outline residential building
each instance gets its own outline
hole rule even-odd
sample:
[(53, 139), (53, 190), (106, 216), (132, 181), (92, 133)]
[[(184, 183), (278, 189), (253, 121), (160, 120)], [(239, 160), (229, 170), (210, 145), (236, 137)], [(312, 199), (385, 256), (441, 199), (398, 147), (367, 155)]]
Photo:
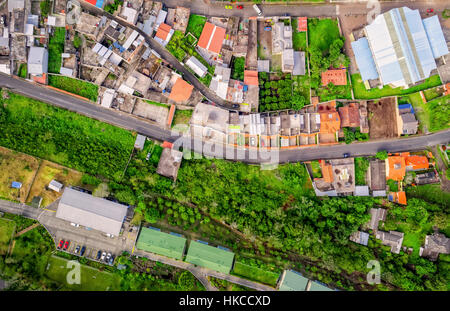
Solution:
[(186, 65), (194, 71), (198, 76), (202, 78), (206, 75), (208, 71), (207, 67), (200, 62), (195, 56), (192, 56), (187, 60)]
[(171, 26), (168, 25), (164, 23), (161, 23), (160, 26), (159, 26), (155, 36), (154, 39), (163, 46), (166, 46), (170, 40), (174, 32), (174, 31)]
[(215, 69), (214, 75), (211, 81), (209, 88), (213, 91), (220, 97), (223, 99), (227, 99), (227, 94), (228, 86), (230, 81), (231, 69), (223, 66), (217, 65)]
[(208, 22), (206, 22), (203, 29), (200, 37), (198, 41), (197, 46), (208, 51), (209, 52), (214, 54), (218, 54), (220, 53), (225, 35), (226, 29), (219, 27)]
[(386, 245), (391, 247), (391, 252), (397, 254), (400, 252), (404, 237), (404, 233), (395, 231), (391, 231), (387, 232), (383, 231), (377, 231), (375, 235), (377, 239), (380, 239), (383, 245)]
[(177, 103), (183, 103), (187, 101), (190, 97), (192, 93), (193, 89), (193, 86), (185, 81), (181, 78), (178, 78), (173, 86), (169, 96), (169, 99), (174, 101)]
[(156, 172), (161, 175), (170, 178), (175, 181), (176, 181), (179, 168), (180, 168), (182, 160), (183, 152), (169, 148), (164, 148), (161, 155)]
[(359, 104), (357, 103), (350, 103), (348, 104), (338, 108), (339, 114), (341, 121), (341, 127), (359, 127), (360, 125)]
[(29, 74), (38, 76), (42, 76), (42, 75), (47, 73), (48, 65), (48, 53), (47, 48), (31, 46), (30, 49), (28, 57), (28, 64), (27, 68)]
[(419, 124), (414, 114), (414, 110), (411, 104), (403, 104), (405, 105), (400, 105), (398, 106), (399, 112), (402, 131), (402, 134), (416, 134), (418, 130), (418, 124)]
[(406, 172), (405, 158), (400, 156), (390, 156), (385, 160), (386, 166), (386, 180), (393, 179), (391, 180), (397, 181), (401, 181), (404, 179)]
[(244, 83), (245, 85), (249, 85), (258, 86), (258, 71), (248, 70), (244, 70)]
[(440, 254), (450, 254), (450, 239), (445, 236), (444, 234), (440, 233), (434, 233), (431, 235), (426, 235), (425, 240), (424, 246), (420, 247), (419, 256), (426, 257), (433, 261), (437, 260)]
[(368, 233), (360, 231), (356, 231), (350, 236), (349, 240), (362, 245), (366, 246), (368, 245), (369, 235)]

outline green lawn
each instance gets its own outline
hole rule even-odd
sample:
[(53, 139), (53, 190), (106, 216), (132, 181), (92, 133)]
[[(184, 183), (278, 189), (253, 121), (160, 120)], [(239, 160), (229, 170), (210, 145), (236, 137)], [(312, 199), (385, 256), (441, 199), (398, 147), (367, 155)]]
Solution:
[(336, 39), (340, 38), (339, 30), (337, 20), (333, 19), (322, 19), (312, 18), (308, 20), (308, 33), (309, 45), (318, 48), (322, 51), (328, 51), (330, 44)]
[(57, 88), (89, 99), (95, 102), (97, 101), (98, 93), (98, 86), (94, 84), (76, 79), (71, 78), (63, 76), (49, 75), (48, 78), (49, 85)]
[(236, 80), (243, 81), (244, 81), (245, 58), (246, 57), (234, 57), (232, 61), (232, 67), (231, 78)]
[(68, 273), (75, 268), (67, 268), (68, 260), (53, 256), (48, 259), (48, 269), (46, 272), (46, 276), (50, 279), (55, 281), (63, 285), (62, 290), (100, 291), (112, 291), (120, 289), (120, 277), (108, 272), (103, 272), (94, 268), (85, 265), (81, 265), (80, 278), (81, 276), (80, 284), (68, 284), (67, 279)]
[(434, 99), (443, 95), (443, 92), (439, 92), (438, 93), (437, 88), (430, 88), (432, 89), (428, 89), (423, 92), (425, 97), (427, 101), (430, 101)]
[(26, 79), (27, 77), (27, 64), (25, 63), (21, 63), (23, 64), (20, 64), (18, 73), (19, 77)]
[(381, 89), (375, 88), (368, 90), (367, 91), (364, 85), (360, 74), (351, 74), (351, 79), (353, 87), (354, 95), (356, 99), (373, 99), (390, 96), (403, 95), (414, 93), (423, 90), (440, 85), (442, 84), (439, 75), (434, 75), (427, 79), (421, 84), (407, 89), (400, 88), (392, 88), (389, 86), (385, 86)]
[(293, 46), (294, 50), (299, 51), (306, 51), (307, 46), (306, 37), (306, 32), (299, 32), (297, 31), (298, 25), (298, 19), (293, 17), (292, 21), (293, 37), (292, 35)]
[(369, 165), (369, 161), (367, 158), (363, 158), (359, 157), (361, 158), (355, 158), (355, 175), (356, 185), (365, 185), (367, 184), (366, 179), (367, 169), (368, 171)]
[(187, 29), (186, 28), (186, 33), (191, 33), (198, 39), (200, 36), (202, 32), (204, 25), (206, 22), (206, 18), (207, 17), (194, 14), (191, 14), (189, 18)]
[(321, 178), (322, 176), (322, 174), (320, 164), (316, 159), (315, 161), (311, 161), (311, 166), (314, 179), (315, 178)]
[(295, 82), (295, 79), (297, 83), (296, 88), (297, 92), (303, 96), (306, 100), (306, 105), (310, 103), (310, 80), (308, 75), (307, 73), (303, 76), (294, 76), (293, 78)]
[(61, 65), (62, 58), (61, 60), (61, 55), (64, 51), (65, 37), (65, 27), (55, 27), (53, 35), (49, 37), (48, 53), (49, 51), (48, 62), (48, 72), (53, 73), (59, 73)]
[(429, 130), (432, 131), (436, 131), (444, 129), (450, 127), (450, 95), (435, 99), (431, 101), (427, 102), (425, 111), (429, 114), (429, 122), (430, 123)]
[(95, 175), (99, 174), (108, 177), (112, 177), (117, 173), (121, 174), (129, 158), (135, 139), (133, 133), (111, 125), (56, 107), (13, 93), (9, 93), (10, 99), (1, 99), (0, 112), (0, 145), (12, 149), (52, 161), (77, 170)]
[(145, 100), (145, 102), (147, 102), (149, 104), (161, 107), (168, 108), (170, 107), (166, 104), (161, 103), (148, 100)]
[(264, 270), (257, 267), (250, 266), (246, 264), (236, 261), (233, 269), (232, 274), (235, 275), (240, 276), (247, 279), (273, 286), (276, 286), (279, 274), (269, 271)]
[(0, 217), (0, 255), (5, 255), (8, 250), (10, 243), (11, 236), (14, 230), (15, 224), (14, 222), (6, 219), (1, 219)]

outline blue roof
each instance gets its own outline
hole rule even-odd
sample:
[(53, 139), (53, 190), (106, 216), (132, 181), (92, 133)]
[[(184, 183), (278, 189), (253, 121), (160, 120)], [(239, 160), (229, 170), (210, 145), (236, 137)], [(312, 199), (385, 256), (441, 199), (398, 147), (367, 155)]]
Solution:
[(351, 43), (352, 48), (355, 55), (356, 62), (358, 66), (363, 81), (374, 79), (378, 79), (378, 74), (372, 54), (370, 50), (367, 38), (364, 37), (360, 39)]
[(405, 109), (409, 109), (411, 113), (414, 113), (414, 110), (411, 104), (401, 104), (403, 105), (398, 105), (398, 109), (400, 110)]
[(97, 0), (96, 5), (96, 7), (101, 8), (103, 7), (103, 4), (104, 0)]
[(432, 51), (434, 58), (440, 57), (449, 53), (448, 47), (437, 15), (424, 19), (423, 22), (428, 39), (431, 46)]
[(22, 185), (22, 183), (14, 181), (13, 181), (11, 185), (12, 187), (13, 188), (20, 189)]

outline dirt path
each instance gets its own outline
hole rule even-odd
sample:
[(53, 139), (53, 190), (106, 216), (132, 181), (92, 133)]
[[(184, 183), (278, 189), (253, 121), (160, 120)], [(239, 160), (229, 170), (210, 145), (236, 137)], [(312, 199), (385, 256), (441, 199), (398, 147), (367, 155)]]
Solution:
[(17, 238), (18, 237), (35, 228), (41, 225), (39, 224), (41, 223), (38, 223), (34, 224), (17, 233), (15, 237)]

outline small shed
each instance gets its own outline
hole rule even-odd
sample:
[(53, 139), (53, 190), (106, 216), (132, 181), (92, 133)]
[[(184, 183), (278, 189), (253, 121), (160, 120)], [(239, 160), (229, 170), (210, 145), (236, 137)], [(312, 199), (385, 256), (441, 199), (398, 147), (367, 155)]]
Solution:
[(141, 150), (143, 150), (145, 144), (146, 138), (147, 137), (139, 134), (138, 134), (136, 138), (135, 145), (134, 143), (134, 148)]
[(43, 198), (38, 196), (34, 196), (32, 200), (31, 205), (32, 206), (36, 208), (40, 208), (41, 204), (42, 204)]
[(11, 187), (17, 189), (21, 189), (22, 185), (22, 184), (21, 182), (13, 181), (11, 185)]
[(63, 187), (63, 184), (55, 180), (51, 180), (51, 182), (49, 184), (48, 188), (59, 193), (59, 191), (60, 193)]

